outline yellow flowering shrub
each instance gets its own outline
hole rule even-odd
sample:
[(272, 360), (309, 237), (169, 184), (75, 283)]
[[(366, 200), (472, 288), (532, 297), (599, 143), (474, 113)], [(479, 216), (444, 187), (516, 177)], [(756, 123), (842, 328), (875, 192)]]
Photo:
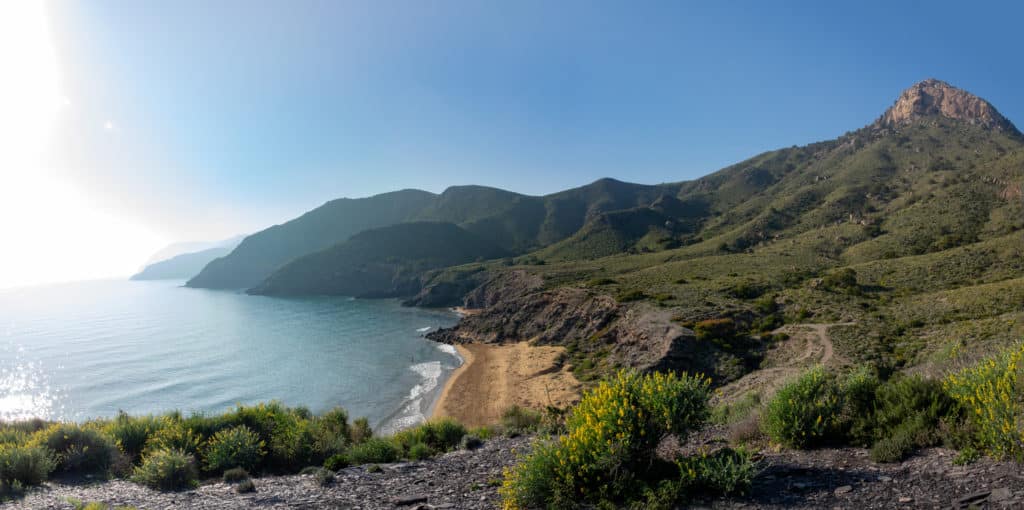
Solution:
[(949, 394), (963, 406), (973, 433), (973, 441), (981, 451), (997, 459), (1008, 458), (1024, 461), (1024, 362), (1024, 342), (1015, 347), (981, 362), (975, 366), (950, 375), (945, 379), (945, 387)]
[(706, 377), (658, 373), (642, 374), (635, 371), (620, 371), (615, 377), (588, 391), (567, 418), (565, 436), (536, 441), (532, 453), (513, 468), (506, 470), (504, 483), (500, 490), (506, 509), (545, 507), (568, 508), (583, 502), (620, 501), (643, 488), (643, 480), (651, 466), (657, 444), (669, 433), (683, 438), (707, 419), (710, 380)]

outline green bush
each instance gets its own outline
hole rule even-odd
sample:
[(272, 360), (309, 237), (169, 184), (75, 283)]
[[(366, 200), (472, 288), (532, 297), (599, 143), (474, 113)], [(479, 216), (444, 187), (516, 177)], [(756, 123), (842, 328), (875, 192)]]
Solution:
[(872, 421), (875, 438), (878, 442), (872, 447), (871, 455), (874, 460), (881, 462), (894, 462), (902, 460), (914, 449), (938, 444), (943, 439), (939, 433), (942, 421), (958, 416), (956, 404), (946, 392), (940, 382), (915, 375), (897, 378), (877, 387), (875, 396), (874, 413), (864, 414), (865, 418)]
[(351, 432), (348, 422), (348, 414), (343, 408), (334, 408), (314, 420), (315, 451), (323, 459), (344, 452), (351, 441)]
[(395, 442), (389, 439), (379, 438), (370, 438), (358, 444), (353, 445), (346, 454), (353, 465), (357, 465), (373, 463), (388, 463), (398, 461), (402, 454), (402, 450)]
[(449, 418), (429, 422), (395, 433), (393, 441), (407, 451), (414, 445), (420, 443), (424, 444), (435, 451), (447, 451), (457, 448), (462, 438), (466, 433), (465, 427)]
[(83, 474), (105, 474), (111, 466), (118, 451), (112, 440), (98, 430), (69, 423), (57, 423), (36, 433), (30, 444), (42, 446), (47, 448), (54, 453), (58, 471)]
[(373, 433), (368, 421), (365, 417), (357, 418), (352, 424), (350, 432), (350, 438), (351, 442), (356, 444), (361, 443), (373, 437)]
[(619, 293), (615, 296), (616, 300), (621, 303), (631, 302), (646, 299), (647, 296), (642, 290), (635, 289), (631, 290), (626, 290)]
[(755, 391), (750, 391), (745, 394), (734, 402), (723, 403), (714, 407), (711, 412), (710, 421), (720, 425), (730, 425), (741, 421), (745, 419), (761, 405), (761, 396), (759, 392)]
[(238, 467), (225, 470), (222, 477), (223, 482), (228, 483), (237, 483), (250, 478), (249, 473), (245, 469)]
[(844, 435), (851, 443), (861, 446), (870, 446), (876, 438), (874, 416), (876, 398), (875, 394), (881, 382), (875, 374), (873, 370), (866, 366), (856, 368), (849, 373), (842, 382), (841, 389), (843, 400), (841, 421)]
[(408, 448), (408, 458), (412, 460), (424, 460), (433, 456), (434, 452), (429, 446), (423, 443), (417, 443)]
[(333, 455), (327, 459), (325, 461), (323, 465), (327, 470), (336, 471), (342, 469), (350, 465), (350, 460), (347, 454), (342, 453)]
[(822, 367), (818, 366), (806, 372), (794, 381), (784, 385), (768, 403), (762, 415), (762, 428), (766, 435), (775, 442), (788, 447), (803, 448), (815, 446), (834, 436), (840, 422), (840, 413), (842, 405), (838, 383)]
[(193, 455), (198, 455), (200, 449), (203, 442), (203, 438), (182, 422), (171, 419), (165, 419), (162, 426), (156, 429), (148, 438), (145, 444), (144, 452), (167, 450), (181, 451)]
[(198, 473), (194, 456), (179, 450), (158, 450), (147, 453), (141, 465), (136, 468), (132, 477), (133, 481), (157, 490), (170, 491), (191, 488), (198, 485)]
[(532, 453), (521, 460), (519, 464), (505, 472), (505, 479), (500, 490), (506, 508), (565, 507), (597, 503), (603, 500), (627, 501), (642, 492), (646, 479), (655, 475), (655, 447), (666, 436), (672, 433), (684, 441), (689, 432), (704, 422), (708, 414), (709, 380), (705, 378), (657, 373), (643, 375), (633, 371), (621, 371), (612, 380), (599, 383), (597, 387), (587, 392), (571, 412), (566, 423), (567, 433), (556, 440), (539, 439), (534, 445)]
[(246, 479), (238, 484), (235, 489), (236, 492), (241, 494), (244, 493), (251, 493), (256, 491), (256, 486), (252, 479)]
[(265, 454), (264, 443), (255, 432), (243, 424), (232, 428), (220, 431), (212, 436), (202, 451), (206, 469), (212, 472), (218, 472), (237, 467), (249, 470), (256, 468)]
[(137, 461), (142, 454), (151, 435), (162, 427), (161, 421), (151, 416), (132, 417), (120, 411), (115, 419), (104, 426), (104, 432), (112, 438), (121, 451), (133, 461)]
[(40, 446), (32, 446), (9, 444), (1, 444), (0, 449), (0, 482), (7, 484), (17, 483), (23, 486), (29, 486), (38, 485), (45, 481), (51, 472), (55, 469), (56, 465), (48, 450)]
[(699, 493), (713, 495), (723, 495), (742, 494), (749, 488), (755, 474), (755, 467), (751, 459), (751, 454), (742, 448), (736, 449), (724, 448), (710, 454), (704, 453), (676, 461), (684, 488), (691, 493)]
[(314, 477), (318, 485), (322, 487), (326, 487), (334, 483), (336, 479), (334, 472), (323, 468), (318, 468), (316, 472), (314, 473)]
[[(294, 472), (305, 466), (322, 463), (327, 456), (319, 450), (322, 444), (318, 428), (315, 423), (296, 415), (283, 415), (281, 420), (275, 426), (269, 438), (264, 439), (267, 443), (267, 453), (264, 463), (269, 469), (278, 472)], [(345, 439), (341, 439), (341, 444), (344, 449)]]
[(466, 434), (462, 439), (459, 445), (459, 449), (464, 450), (474, 450), (483, 446), (483, 440), (477, 436), (472, 434)]
[(501, 424), (507, 433), (524, 434), (535, 432), (539, 427), (542, 421), (542, 413), (516, 405), (513, 405), (504, 411), (501, 416)]
[(943, 386), (955, 400), (963, 407), (973, 444), (976, 449), (996, 459), (1011, 458), (1024, 462), (1024, 342), (958, 373), (948, 376)]
[(93, 501), (94, 502), (84, 502), (76, 498), (67, 498), (68, 503), (72, 505), (73, 510), (137, 510), (137, 508), (132, 506), (119, 506), (113, 507), (105, 503)]
[(9, 444), (20, 445), (26, 443), (30, 437), (28, 433), (20, 429), (8, 427), (2, 427), (0, 430), (0, 445)]

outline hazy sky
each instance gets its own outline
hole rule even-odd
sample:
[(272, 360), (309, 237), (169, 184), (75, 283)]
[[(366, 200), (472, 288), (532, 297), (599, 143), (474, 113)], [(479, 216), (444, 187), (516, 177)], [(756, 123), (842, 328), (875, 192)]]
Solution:
[[(284, 221), (331, 198), (364, 196), (409, 186), (438, 192), (454, 184), (484, 184), (537, 195), (608, 177), (646, 183), (692, 179), (765, 150), (831, 138), (871, 122), (909, 85), (928, 76), (943, 79), (990, 99), (1009, 119), (1024, 123), (1018, 29), (1024, 11), (1010, 2), (814, 2), (390, 1), (49, 1), (21, 0), (0, 5), (0, 52), (13, 79), (0, 80), (0, 123), (0, 222), (5, 238), (0, 287), (36, 281), (60, 268), (63, 279), (127, 273), (165, 242), (227, 237)], [(89, 244), (89, 263), (81, 262), (73, 243)], [(40, 262), (40, 252), (64, 248), (62, 254)]]

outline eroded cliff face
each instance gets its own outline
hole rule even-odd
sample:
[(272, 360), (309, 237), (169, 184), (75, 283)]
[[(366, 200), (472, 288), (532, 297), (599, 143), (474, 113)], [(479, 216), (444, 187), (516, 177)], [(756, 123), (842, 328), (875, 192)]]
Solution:
[(463, 318), (457, 326), (429, 333), (428, 338), (443, 343), (483, 342), (496, 344), (528, 340), (541, 345), (560, 345), (570, 347), (577, 362), (603, 363), (605, 368), (628, 367), (644, 370), (669, 370), (705, 373), (719, 381), (731, 380), (736, 374), (726, 374), (718, 368), (735, 357), (722, 352), (711, 342), (697, 340), (694, 332), (672, 321), (672, 311), (643, 303), (621, 304), (609, 295), (583, 288), (567, 288), (545, 289), (541, 278), (523, 271), (510, 271), (488, 277), (464, 297), (464, 306), (478, 311)]
[(1018, 133), (1016, 127), (1004, 117), (988, 102), (964, 90), (952, 86), (940, 80), (928, 79), (914, 85), (904, 91), (893, 106), (888, 109), (876, 123), (876, 127), (899, 127), (930, 116), (942, 116), (1001, 131)]

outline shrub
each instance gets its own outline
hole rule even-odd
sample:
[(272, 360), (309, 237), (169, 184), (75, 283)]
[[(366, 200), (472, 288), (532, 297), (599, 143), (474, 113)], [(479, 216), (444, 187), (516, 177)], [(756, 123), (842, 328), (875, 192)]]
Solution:
[(631, 302), (646, 299), (647, 296), (642, 290), (635, 289), (631, 290), (626, 290), (619, 293), (615, 296), (616, 300), (621, 303)]
[(222, 477), (223, 482), (228, 483), (237, 483), (245, 480), (250, 478), (249, 473), (245, 469), (238, 467), (225, 470)]
[(141, 465), (136, 468), (132, 477), (134, 481), (154, 489), (165, 491), (179, 490), (193, 487), (198, 485), (198, 473), (194, 456), (179, 450), (155, 450), (146, 455)]
[(740, 282), (724, 290), (726, 294), (734, 298), (748, 300), (757, 298), (763, 295), (767, 290), (764, 286), (751, 282)]
[(732, 318), (719, 318), (717, 319), (710, 319), (698, 322), (694, 326), (694, 331), (698, 340), (709, 340), (713, 339), (728, 340), (734, 338), (736, 334), (736, 325)]
[(903, 460), (913, 449), (937, 444), (942, 439), (939, 433), (941, 421), (958, 415), (955, 403), (945, 391), (940, 382), (915, 375), (895, 379), (877, 387), (875, 395), (874, 413), (866, 416), (873, 422), (874, 434), (878, 441), (872, 448), (871, 454), (873, 459), (880, 462), (894, 462)]
[(741, 494), (749, 488), (755, 473), (755, 467), (751, 459), (751, 455), (744, 449), (724, 448), (710, 454), (702, 452), (701, 454), (678, 460), (677, 464), (684, 487), (690, 492), (698, 492), (706, 494), (721, 495)]
[[(303, 466), (322, 463), (327, 455), (320, 451), (320, 447), (325, 447), (326, 443), (321, 443), (321, 439), (330, 439), (320, 437), (320, 431), (315, 423), (294, 414), (281, 416), (281, 420), (276, 425), (267, 441), (267, 453), (264, 463), (270, 469), (281, 472), (293, 472), (299, 470)], [(342, 439), (340, 443), (343, 450), (346, 440)]]
[(460, 442), (459, 448), (463, 450), (474, 450), (480, 448), (483, 444), (483, 440), (475, 435), (471, 434), (466, 434)]
[(805, 448), (817, 445), (833, 435), (839, 423), (841, 404), (838, 386), (834, 378), (830, 377), (822, 367), (818, 366), (806, 372), (794, 381), (784, 385), (768, 403), (762, 415), (762, 430), (775, 442), (792, 448)]
[(347, 455), (342, 453), (333, 455), (327, 459), (325, 461), (323, 465), (326, 469), (333, 471), (339, 470), (349, 466), (350, 460)]
[(94, 502), (84, 502), (76, 498), (67, 498), (68, 503), (72, 505), (73, 510), (137, 510), (137, 508), (132, 506), (120, 506), (112, 507), (105, 503), (93, 501)]
[(162, 427), (155, 430), (147, 439), (144, 450), (146, 452), (164, 450), (174, 450), (193, 455), (198, 455), (202, 442), (202, 437), (180, 421), (166, 419)]
[(501, 426), (508, 432), (523, 434), (536, 431), (542, 420), (542, 416), (539, 412), (526, 408), (514, 404), (503, 412), (501, 418)]
[(821, 284), (823, 288), (833, 291), (843, 291), (854, 294), (858, 294), (860, 289), (858, 285), (856, 271), (850, 268), (843, 268), (843, 269), (830, 273), (823, 277)]
[(733, 402), (723, 403), (716, 406), (712, 409), (710, 418), (713, 423), (724, 425), (732, 424), (744, 420), (761, 405), (761, 396), (759, 392), (755, 391), (751, 391), (746, 393), (740, 398)]
[(639, 490), (637, 481), (649, 475), (654, 462), (655, 447), (667, 434), (675, 434), (683, 441), (690, 431), (706, 420), (710, 381), (704, 377), (656, 373), (642, 375), (634, 371), (620, 371), (612, 381), (600, 382), (596, 388), (587, 392), (572, 411), (566, 423), (567, 433), (556, 440), (540, 440), (533, 446), (533, 452), (512, 469), (507, 469), (500, 492), (507, 508), (520, 508), (573, 506), (583, 502), (597, 502), (605, 498), (626, 500)]
[(24, 444), (28, 441), (29, 437), (28, 433), (20, 429), (8, 427), (0, 428), (0, 445), (9, 444), (19, 445)]
[(151, 435), (162, 427), (161, 421), (151, 416), (132, 417), (120, 411), (115, 419), (108, 423), (104, 428), (104, 432), (112, 438), (121, 451), (134, 462), (141, 456)]
[(55, 468), (55, 463), (48, 450), (40, 446), (22, 446), (11, 444), (2, 444), (0, 448), (0, 482), (7, 484), (17, 483), (23, 486), (31, 486), (41, 484)]
[(258, 466), (264, 454), (264, 443), (255, 432), (244, 425), (241, 425), (215, 433), (204, 448), (203, 453), (206, 469), (212, 472), (216, 472), (237, 467), (249, 470)]
[(72, 472), (86, 474), (99, 474), (106, 473), (113, 461), (115, 455), (118, 451), (112, 440), (98, 430), (68, 423), (58, 423), (36, 433), (31, 443), (37, 445), (45, 447), (54, 452), (58, 470), (65, 472)]
[(435, 421), (431, 421), (402, 431), (394, 435), (394, 442), (406, 450), (418, 443), (422, 443), (436, 451), (446, 451), (456, 448), (467, 430), (460, 424), (449, 418), (445, 418)]
[(246, 479), (238, 484), (235, 489), (236, 492), (241, 494), (244, 493), (251, 493), (256, 491), (256, 486), (252, 479)]
[(366, 417), (355, 419), (350, 430), (350, 439), (352, 443), (361, 443), (373, 437), (373, 432)]
[(331, 485), (335, 482), (335, 474), (331, 471), (320, 467), (314, 475), (316, 481), (319, 486), (324, 487)]
[(881, 382), (871, 369), (865, 365), (856, 368), (848, 374), (842, 382), (841, 390), (843, 397), (842, 415), (841, 419), (845, 436), (852, 442), (861, 446), (868, 446), (876, 439), (874, 418), (873, 418), (876, 398), (875, 394)]
[(963, 406), (968, 424), (973, 430), (972, 438), (978, 450), (997, 459), (1010, 458), (1024, 461), (1024, 342), (973, 366), (948, 376), (943, 386), (955, 400)]
[(370, 438), (363, 442), (352, 446), (349, 450), (347, 455), (352, 464), (356, 465), (372, 463), (388, 463), (397, 461), (401, 456), (402, 452), (400, 447), (391, 440), (380, 438)]
[(412, 460), (422, 460), (432, 457), (434, 452), (430, 447), (423, 443), (417, 443), (408, 448), (408, 457)]
[(335, 408), (315, 419), (314, 424), (315, 448), (318, 455), (325, 459), (331, 456), (344, 452), (350, 442), (351, 432), (348, 422), (348, 414), (343, 408)]

